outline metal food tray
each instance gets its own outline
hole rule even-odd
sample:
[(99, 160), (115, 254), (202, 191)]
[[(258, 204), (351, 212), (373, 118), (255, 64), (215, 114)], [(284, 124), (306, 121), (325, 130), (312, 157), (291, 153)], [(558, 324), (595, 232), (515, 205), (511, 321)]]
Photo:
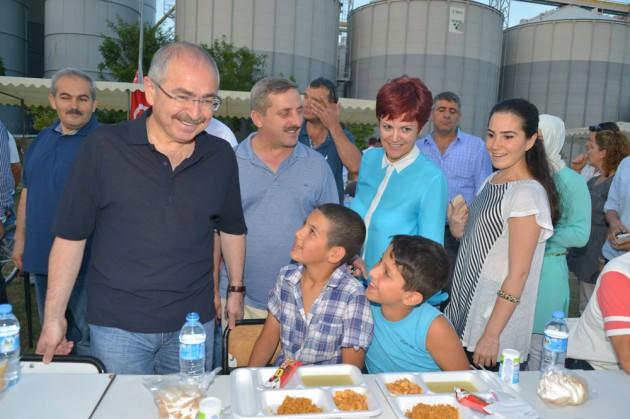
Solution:
[[(404, 413), (410, 410), (418, 403), (431, 404), (447, 404), (456, 407), (459, 413), (459, 419), (481, 418), (485, 416), (459, 404), (452, 393), (434, 393), (428, 387), (426, 383), (463, 381), (472, 383), (476, 388), (476, 393), (486, 393), (492, 391), (506, 392), (506, 388), (493, 373), (486, 371), (471, 370), (469, 371), (427, 372), (416, 372), (384, 373), (378, 374), (376, 381), (398, 419), (409, 419)], [(390, 392), (385, 385), (404, 378), (408, 379), (422, 388), (422, 394), (406, 395), (397, 395)]]
[[(247, 419), (252, 418), (280, 418), (284, 419), (297, 418), (319, 419), (332, 417), (337, 418), (372, 417), (381, 414), (381, 406), (376, 396), (369, 388), (360, 370), (355, 366), (344, 364), (337, 365), (307, 366), (300, 366), (283, 389), (269, 389), (263, 385), (275, 372), (277, 368), (240, 368), (233, 371), (230, 375), (230, 382), (232, 398), (232, 414), (233, 418)], [(297, 397), (305, 397), (311, 399), (314, 404), (323, 409), (323, 413), (315, 413), (292, 415), (279, 415), (275, 412), (286, 396)], [(334, 392), (349, 389), (367, 396), (368, 410), (360, 411), (343, 411), (338, 409), (333, 400)], [(349, 375), (353, 381), (353, 385), (312, 387), (307, 387), (303, 385), (301, 377), (309, 375)]]

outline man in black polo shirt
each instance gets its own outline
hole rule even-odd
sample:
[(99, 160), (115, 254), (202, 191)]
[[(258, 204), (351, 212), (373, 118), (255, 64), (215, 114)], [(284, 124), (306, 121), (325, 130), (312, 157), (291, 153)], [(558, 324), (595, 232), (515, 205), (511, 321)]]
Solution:
[(145, 86), (146, 97), (153, 109), (138, 120), (98, 129), (88, 138), (80, 151), (60, 205), (53, 229), (55, 236), (49, 263), (49, 285), (44, 325), (37, 349), (48, 363), (54, 354), (67, 354), (73, 345), (64, 338), (66, 325), (63, 315), (80, 263), (86, 238), (92, 235), (92, 256), (87, 273), (88, 313), (93, 354), (103, 361), (109, 372), (128, 374), (172, 373), (178, 371), (178, 333), (188, 312), (197, 311), (206, 330), (206, 366), (211, 365), (215, 311), (212, 279), (213, 231), (220, 230), (222, 253), (230, 275), (231, 292), (226, 307), (232, 318), (242, 317), (243, 291), (242, 278), (246, 230), (241, 204), (237, 165), (234, 154), (228, 143), (206, 134), (204, 128), (220, 104), (217, 67), (204, 50), (192, 44), (178, 42), (163, 47), (154, 55)]

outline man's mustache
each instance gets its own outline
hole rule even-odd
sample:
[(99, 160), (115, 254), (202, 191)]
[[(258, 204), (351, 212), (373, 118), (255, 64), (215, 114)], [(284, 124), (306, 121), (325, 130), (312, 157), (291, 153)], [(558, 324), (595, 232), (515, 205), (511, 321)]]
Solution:
[(205, 117), (193, 118), (188, 115), (184, 113), (185, 114), (181, 114), (177, 115), (177, 119), (181, 120), (180, 121), (185, 123), (197, 125), (203, 123), (206, 119)]
[(74, 108), (67, 110), (65, 113), (66, 115), (73, 114), (80, 116), (84, 115), (83, 114), (79, 109)]

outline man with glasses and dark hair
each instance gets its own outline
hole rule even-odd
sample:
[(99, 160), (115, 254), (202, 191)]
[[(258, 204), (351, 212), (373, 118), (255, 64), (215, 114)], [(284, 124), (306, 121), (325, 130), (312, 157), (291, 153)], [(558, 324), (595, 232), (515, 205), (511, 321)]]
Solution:
[(619, 132), (620, 130), (618, 126), (615, 122), (603, 122), (596, 125), (592, 125), (588, 127), (589, 133), (585, 146), (586, 148), (586, 152), (580, 154), (571, 161), (571, 168), (581, 174), (587, 183), (592, 178), (598, 174), (597, 169), (588, 162), (587, 156), (587, 152), (594, 147), (595, 141), (595, 137), (598, 132), (608, 130), (608, 131)]
[[(467, 211), (484, 181), (492, 172), (492, 166), (483, 139), (464, 132), (459, 127), (461, 116), (461, 102), (458, 95), (450, 91), (446, 91), (434, 96), (431, 116), (432, 132), (416, 142), (421, 152), (441, 168), (447, 178), (449, 208), (449, 212)], [(459, 241), (454, 238), (450, 231), (448, 224), (445, 224), (445, 231), (444, 246), (454, 267), (459, 245)], [(453, 199), (459, 195), (463, 200), (459, 198)]]
[[(53, 241), (52, 224), (70, 173), (76, 159), (78, 151), (88, 135), (99, 126), (94, 113), (97, 107), (95, 83), (87, 73), (73, 68), (65, 68), (54, 74), (51, 81), (49, 100), (51, 107), (56, 111), (58, 118), (53, 124), (42, 130), (25, 153), (23, 184), (17, 214), (16, 231), (12, 258), (19, 269), (29, 272), (35, 283), (36, 299), (40, 322), (44, 322), (44, 307), (48, 283), (48, 258)], [(79, 355), (90, 355), (90, 340), (88, 324), (86, 319), (87, 299), (84, 280), (88, 256), (81, 266), (68, 303), (67, 318), (67, 338), (75, 342), (74, 352)]]
[(343, 167), (347, 169), (350, 178), (354, 178), (358, 173), (362, 156), (355, 144), (351, 133), (342, 127), (339, 118), (340, 109), (338, 101), (339, 101), (334, 83), (326, 78), (321, 77), (312, 81), (304, 93), (304, 122), (300, 130), (299, 141), (322, 154), (327, 161), (333, 173), (337, 187), (340, 202), (343, 202), (344, 190)]
[(64, 314), (70, 291), (78, 272), (87, 237), (92, 237), (91, 254), (86, 278), (88, 286), (88, 321), (90, 326), (92, 353), (103, 362), (109, 372), (127, 374), (159, 374), (179, 372), (179, 332), (188, 312), (197, 312), (206, 330), (206, 369), (212, 362), (215, 311), (213, 281), (213, 256), (214, 230), (220, 231), (223, 257), (228, 269), (230, 285), (236, 290), (228, 297), (227, 310), (234, 320), (242, 316), (244, 289), (242, 279), (246, 230), (241, 204), (237, 165), (234, 153), (228, 143), (202, 131), (222, 102), (218, 95), (218, 75), (213, 60), (202, 48), (190, 43), (176, 42), (162, 47), (153, 57), (148, 77), (144, 79), (146, 97), (152, 108), (139, 119), (101, 128), (93, 132), (80, 150), (63, 196), (53, 228), (55, 237), (50, 256), (49, 287), (43, 329), (36, 349), (48, 363), (54, 354), (68, 354), (73, 344), (65, 339)]

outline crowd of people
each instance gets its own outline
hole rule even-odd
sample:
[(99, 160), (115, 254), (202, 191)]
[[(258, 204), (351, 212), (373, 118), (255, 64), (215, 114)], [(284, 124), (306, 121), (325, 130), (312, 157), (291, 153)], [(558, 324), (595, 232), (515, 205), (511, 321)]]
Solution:
[[(188, 312), (197, 311), (206, 331), (206, 361), (208, 370), (221, 354), (221, 331), (244, 318), (266, 319), (249, 361), (251, 367), (294, 358), (306, 363), (351, 363), (370, 372), (461, 370), (473, 365), (494, 369), (503, 348), (517, 349), (529, 369), (540, 368), (543, 327), (555, 310), (569, 311), (569, 270), (579, 278), (582, 315), (570, 335), (568, 364), (586, 368), (622, 368), (630, 374), (630, 221), (630, 142), (614, 123), (592, 126), (586, 153), (567, 166), (560, 156), (566, 132), (561, 118), (540, 114), (533, 104), (520, 98), (501, 101), (490, 111), (485, 141), (460, 130), (461, 99), (452, 91), (434, 95), (419, 78), (403, 76), (388, 81), (375, 96), (379, 135), (362, 154), (339, 119), (339, 100), (334, 83), (320, 77), (312, 81), (301, 99), (297, 84), (283, 78), (267, 77), (257, 82), (250, 92), (252, 122), (257, 129), (238, 144), (232, 132), (212, 116), (220, 106), (218, 65), (200, 46), (176, 41), (158, 50), (143, 84), (151, 108), (141, 118), (115, 125), (99, 125), (93, 113), (98, 106), (94, 81), (82, 71), (64, 68), (53, 77), (49, 98), (60, 119), (40, 133), (25, 154), (21, 196), (17, 208), (13, 260), (34, 278), (42, 330), (36, 349), (48, 363), (54, 356), (74, 353), (98, 357), (110, 372), (125, 374), (164, 374), (178, 371), (179, 331)], [(5, 226), (13, 215), (13, 188), (7, 130), (0, 124), (0, 202)], [(424, 137), (419, 136), (430, 119), (432, 130)], [(344, 192), (354, 192), (349, 204)]]

